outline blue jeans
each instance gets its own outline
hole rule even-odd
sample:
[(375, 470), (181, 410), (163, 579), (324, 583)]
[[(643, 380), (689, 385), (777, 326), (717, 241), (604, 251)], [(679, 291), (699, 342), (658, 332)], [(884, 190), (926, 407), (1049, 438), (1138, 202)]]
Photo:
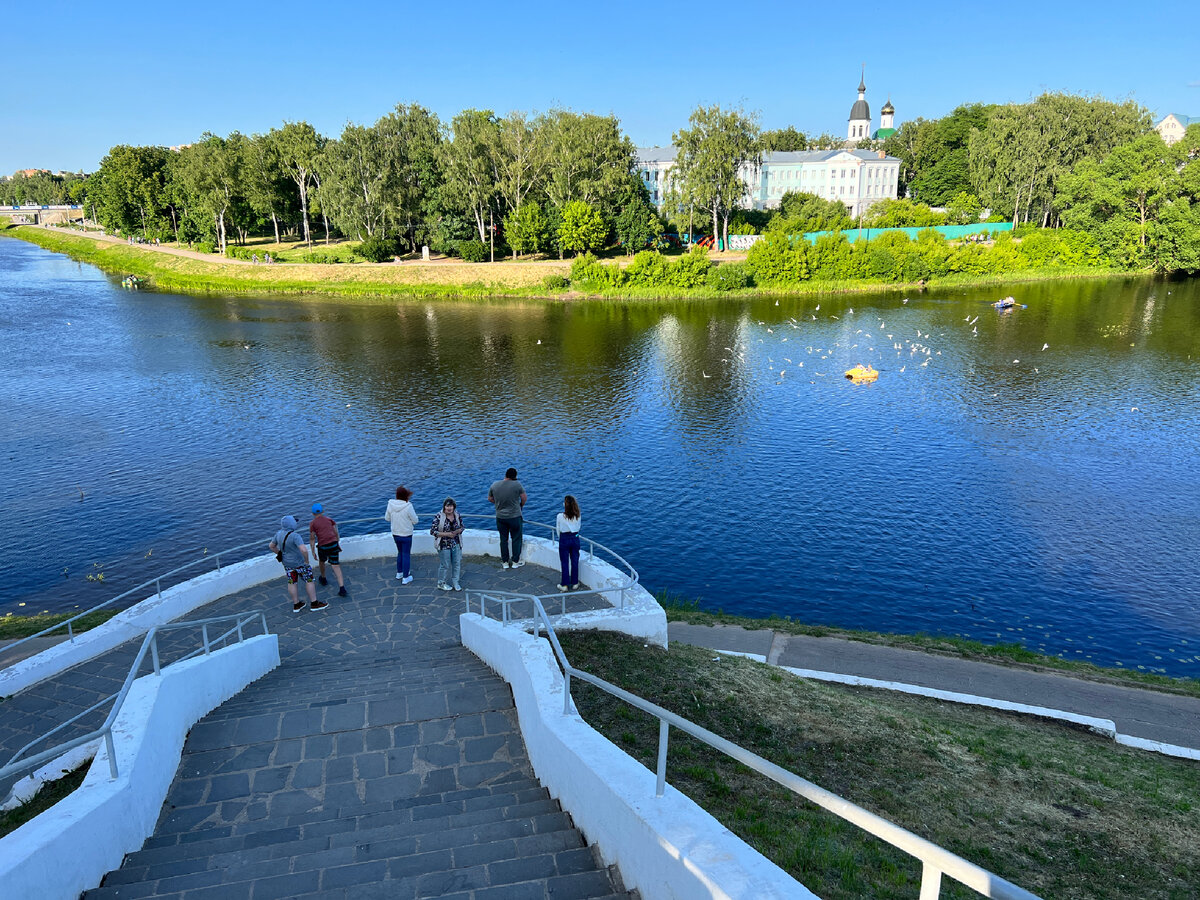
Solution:
[(509, 547), (509, 541), (510, 535), (512, 548), (511, 562), (520, 562), (522, 547), (523, 523), (523, 517), (518, 516), (513, 518), (505, 518), (497, 517), (496, 522), (500, 537), (500, 553), (502, 562), (510, 562)]
[(562, 579), (561, 584), (568, 587), (573, 587), (579, 583), (578, 575), (580, 550), (580, 539), (578, 533), (561, 532), (559, 536), (559, 554), (562, 572)]
[(405, 577), (410, 576), (411, 564), (411, 550), (413, 538), (411, 535), (405, 536), (393, 535), (394, 540), (397, 550), (396, 568), (398, 573)]
[(457, 588), (460, 583), (462, 544), (455, 544), (448, 548), (438, 550), (439, 563), (437, 579), (439, 584), (449, 584)]

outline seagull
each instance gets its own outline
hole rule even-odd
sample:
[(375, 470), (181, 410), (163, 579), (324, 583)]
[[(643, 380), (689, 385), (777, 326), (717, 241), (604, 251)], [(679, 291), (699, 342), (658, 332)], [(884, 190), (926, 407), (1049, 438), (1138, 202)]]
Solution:
[(907, 304), (909, 302), (909, 298), (903, 298), (902, 302), (903, 304)]
[(973, 328), (972, 334), (976, 335), (978, 334), (977, 327), (977, 326)]
[(705, 378), (710, 378), (713, 377), (709, 375), (702, 370), (702, 376)]
[(853, 314), (853, 308), (848, 308), (847, 313), (849, 314)]
[(1049, 345), (1048, 343), (1044, 343), (1043, 348), (1042, 346), (1042, 351), (1044, 351), (1048, 349)]
[(815, 311), (819, 311), (820, 309), (820, 304), (817, 304), (815, 308)]
[(541, 345), (542, 343), (542, 342), (539, 338), (536, 343), (538, 344), (536, 345)]
[(1014, 359), (1013, 362), (1013, 364), (1019, 364), (1019, 359)]

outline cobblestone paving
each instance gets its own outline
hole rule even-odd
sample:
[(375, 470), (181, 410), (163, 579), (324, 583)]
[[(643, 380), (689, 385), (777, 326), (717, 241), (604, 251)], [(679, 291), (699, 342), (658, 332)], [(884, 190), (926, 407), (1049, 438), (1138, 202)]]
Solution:
[[(86, 898), (302, 898), (439, 897), (480, 900), (625, 896), (618, 881), (536, 780), (528, 763), (508, 687), (460, 645), (457, 622), (465, 594), (436, 590), (434, 558), (414, 557), (414, 584), (400, 585), (388, 558), (345, 565), (348, 598), (336, 597), (336, 582), (316, 590), (329, 609), (292, 614), (283, 580), (226, 597), (190, 614), (189, 619), (263, 607), (272, 631), (279, 635), (282, 665), (194, 725), (154, 835)], [(69, 707), (83, 706), (123, 677), (121, 652), (0, 704), (0, 735), (7, 744)], [(467, 557), (462, 568), (464, 586), (543, 594), (554, 593), (557, 572), (532, 565), (503, 572), (494, 558)], [(594, 597), (569, 597), (569, 610), (595, 606)]]

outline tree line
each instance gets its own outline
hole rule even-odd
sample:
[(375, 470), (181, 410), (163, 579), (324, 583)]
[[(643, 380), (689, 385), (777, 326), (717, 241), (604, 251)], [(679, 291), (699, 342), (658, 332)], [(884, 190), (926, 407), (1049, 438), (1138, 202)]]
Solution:
[(211, 245), (220, 252), (236, 252), (252, 235), (297, 236), (309, 246), (336, 235), (362, 241), (363, 256), (380, 259), (424, 245), (480, 261), (495, 252), (577, 254), (619, 245), (629, 252), (665, 245), (664, 233), (713, 233), (726, 242), (730, 233), (836, 231), (862, 224), (878, 227), (977, 221), (986, 207), (994, 218), (1045, 228), (1069, 227), (1093, 236), (1106, 259), (1120, 266), (1196, 270), (1200, 232), (1200, 130), (1170, 148), (1152, 131), (1149, 112), (1134, 103), (1049, 92), (1025, 104), (960, 106), (941, 119), (908, 121), (878, 146), (902, 161), (898, 197), (875, 205), (859, 222), (851, 222), (844, 205), (807, 194), (789, 193), (775, 210), (749, 210), (744, 176), (770, 151), (843, 147), (834, 135), (809, 136), (794, 128), (762, 130), (756, 113), (717, 105), (698, 107), (671, 138), (678, 151), (661, 210), (654, 208), (637, 170), (635, 148), (615, 117), (556, 109), (543, 114), (468, 109), (445, 121), (421, 105), (400, 105), (370, 126), (347, 124), (338, 138), (325, 137), (307, 122), (289, 122), (264, 134), (206, 135), (178, 152), (153, 146), (115, 146), (88, 178), (37, 175), (0, 183), (0, 202), (80, 202), (97, 222), (110, 230)]

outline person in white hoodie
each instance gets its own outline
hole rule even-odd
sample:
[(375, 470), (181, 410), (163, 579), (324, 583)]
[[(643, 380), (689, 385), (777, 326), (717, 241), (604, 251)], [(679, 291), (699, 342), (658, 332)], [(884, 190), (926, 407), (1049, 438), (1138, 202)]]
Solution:
[(413, 580), (411, 573), (411, 551), (414, 527), (418, 521), (418, 517), (410, 500), (414, 493), (402, 485), (396, 488), (395, 500), (389, 500), (384, 517), (390, 524), (392, 533), (397, 549), (397, 571), (396, 578), (404, 584), (410, 584)]

